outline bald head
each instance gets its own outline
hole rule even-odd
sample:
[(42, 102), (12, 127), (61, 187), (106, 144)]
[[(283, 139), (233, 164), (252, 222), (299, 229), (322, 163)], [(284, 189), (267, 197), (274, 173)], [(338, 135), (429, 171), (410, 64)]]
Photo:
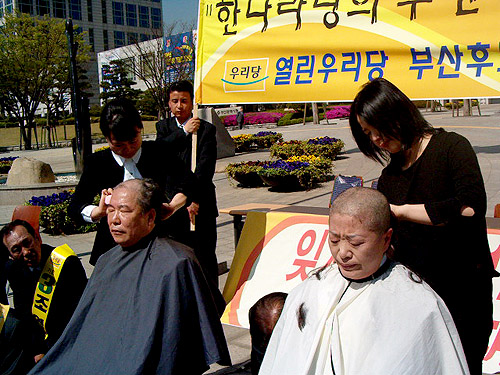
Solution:
[(382, 233), (386, 232), (390, 227), (390, 208), (387, 200), (383, 194), (376, 190), (371, 188), (353, 187), (340, 194), (334, 201), (330, 209), (330, 218), (336, 214), (354, 217), (370, 230), (375, 232)]

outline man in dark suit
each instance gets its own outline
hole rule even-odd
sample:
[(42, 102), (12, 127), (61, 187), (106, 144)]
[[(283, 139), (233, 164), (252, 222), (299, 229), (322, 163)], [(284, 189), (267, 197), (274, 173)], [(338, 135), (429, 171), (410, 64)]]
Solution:
[[(180, 158), (191, 168), (192, 134), (197, 132), (197, 146), (195, 175), (197, 188), (199, 189), (199, 199), (194, 202), (185, 210), (180, 210), (172, 216), (171, 220), (175, 222), (176, 239), (194, 248), (195, 253), (208, 279), (218, 285), (218, 265), (215, 253), (217, 238), (216, 219), (218, 215), (216, 200), (215, 186), (212, 181), (215, 171), (217, 152), (216, 131), (215, 126), (192, 115), (193, 105), (193, 85), (187, 81), (179, 81), (171, 85), (168, 90), (170, 110), (174, 116), (170, 119), (161, 121), (156, 124), (157, 134), (157, 143), (166, 144), (173, 149)], [(191, 233), (189, 221), (195, 216), (195, 231)]]
[[(87, 282), (86, 273), (78, 257), (71, 251), (65, 260), (56, 279), (55, 272), (55, 267), (56, 260), (62, 260), (59, 255), (53, 255), (54, 247), (42, 243), (32, 226), (24, 220), (15, 220), (2, 228), (0, 235), (2, 248), (0, 251), (9, 252), (10, 258), (6, 268), (6, 275), (12, 289), (16, 313), (23, 319), (31, 320), (35, 318), (33, 305), (38, 304), (46, 314), (45, 321), (38, 320), (44, 327), (46, 335), (45, 343), (47, 348), (38, 352), (43, 353), (53, 345), (62, 333), (77, 306)], [(48, 293), (53, 292), (51, 302), (38, 295), (38, 288)], [(54, 281), (48, 282), (43, 276), (49, 273)], [(61, 251), (56, 249), (59, 254)]]
[[(168, 147), (162, 147), (154, 142), (142, 141), (141, 131), (144, 127), (139, 113), (131, 100), (117, 99), (107, 103), (102, 110), (100, 121), (100, 128), (108, 143), (109, 149), (97, 152), (89, 156), (85, 161), (84, 170), (69, 207), (69, 212), (74, 220), (90, 222), (98, 222), (98, 228), (90, 259), (90, 264), (94, 265), (101, 255), (116, 245), (111, 235), (105, 218), (107, 205), (105, 199), (112, 193), (110, 188), (126, 180), (137, 178), (151, 178), (165, 191), (167, 187), (170, 194), (170, 202), (163, 205), (162, 219), (167, 218), (185, 204), (188, 198), (192, 196), (194, 185), (194, 176), (189, 170)], [(92, 204), (96, 195), (100, 195), (99, 205)], [(166, 222), (159, 227), (161, 231), (170, 224)]]

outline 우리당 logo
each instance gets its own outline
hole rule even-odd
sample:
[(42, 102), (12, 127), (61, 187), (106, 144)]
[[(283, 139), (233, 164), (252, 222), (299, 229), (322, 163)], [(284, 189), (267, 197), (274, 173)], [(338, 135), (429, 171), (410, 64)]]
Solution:
[(269, 79), (268, 72), (269, 58), (260, 58), (256, 59), (232, 60), (226, 60), (224, 76), (222, 79), (225, 93), (238, 92), (243, 92), (266, 91), (266, 81), (268, 77)]

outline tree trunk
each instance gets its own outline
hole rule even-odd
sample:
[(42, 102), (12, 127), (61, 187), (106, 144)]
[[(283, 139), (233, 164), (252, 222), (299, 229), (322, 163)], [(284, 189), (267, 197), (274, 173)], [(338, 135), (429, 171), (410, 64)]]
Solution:
[(304, 125), (305, 125), (307, 114), (307, 103), (305, 103), (304, 108), (303, 124)]
[(471, 99), (464, 99), (463, 110), (463, 116), (471, 116), (472, 114), (472, 106)]
[[(21, 120), (20, 121), (20, 137), (23, 142), (24, 140), (25, 149), (27, 150), (31, 150), (31, 139), (29, 129), (30, 128), (26, 129), (26, 127), (24, 121), (24, 119), (23, 119)], [(22, 146), (22, 142), (20, 142), (20, 147)], [(27, 130), (28, 130), (28, 132), (26, 131)]]
[[(47, 139), (48, 147), (51, 148), (53, 147), (51, 136), (50, 117), (50, 111), (48, 105), (47, 106), (47, 119), (46, 123), (47, 133)], [(42, 141), (43, 143), (43, 140)]]
[(313, 120), (313, 124), (319, 124), (319, 119), (318, 106), (316, 102), (312, 103)]

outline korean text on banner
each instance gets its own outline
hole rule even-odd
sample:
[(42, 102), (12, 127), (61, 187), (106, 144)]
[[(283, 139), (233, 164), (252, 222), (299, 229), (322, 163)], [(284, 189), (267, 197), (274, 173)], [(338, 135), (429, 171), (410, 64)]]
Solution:
[(500, 2), (496, 0), (467, 1), (463, 0), (365, 1), (277, 0), (200, 0), (196, 80), (196, 101), (202, 104), (343, 101), (352, 100), (362, 84), (377, 77), (386, 77), (413, 99), (434, 98), (471, 98), (500, 96), (500, 23), (496, 20), (500, 10)]

